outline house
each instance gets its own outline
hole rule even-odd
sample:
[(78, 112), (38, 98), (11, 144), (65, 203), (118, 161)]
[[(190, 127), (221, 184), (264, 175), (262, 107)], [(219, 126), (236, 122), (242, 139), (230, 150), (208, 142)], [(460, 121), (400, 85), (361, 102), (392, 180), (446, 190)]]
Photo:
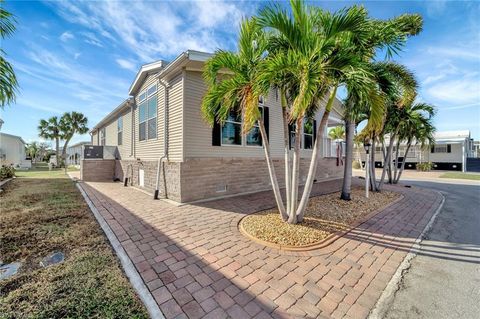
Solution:
[(67, 147), (66, 155), (67, 157), (67, 165), (74, 165), (79, 166), (80, 164), (81, 159), (83, 159), (83, 146), (85, 145), (89, 145), (92, 143), (89, 141), (82, 141), (84, 142), (79, 142)]
[[(442, 170), (449, 170), (466, 171), (469, 162), (474, 161), (475, 153), (475, 149), (473, 141), (468, 130), (454, 131), (436, 132), (434, 136), (436, 142), (432, 145), (428, 145), (422, 149), (419, 145), (412, 145), (407, 155), (405, 165), (405, 169), (416, 169), (416, 164), (423, 162), (433, 162), (433, 169)], [(375, 167), (383, 167), (383, 158), (381, 146), (376, 146)], [(401, 155), (405, 154), (406, 147), (405, 143), (401, 143), (399, 150)], [(360, 149), (362, 163), (365, 159), (365, 153), (362, 146)], [(399, 158), (399, 167), (404, 159), (403, 156)], [(388, 135), (386, 138), (386, 144), (388, 147), (389, 140)], [(396, 150), (396, 146), (394, 146), (394, 154)]]
[[(142, 66), (136, 76), (129, 90), (130, 98), (126, 99), (91, 130), (92, 145), (117, 146), (117, 152), (114, 160), (105, 160), (90, 158), (81, 161), (81, 176), (86, 180), (99, 178), (99, 171), (108, 172), (113, 179), (129, 179), (127, 183), (178, 202), (189, 202), (219, 197), (229, 196), (271, 189), (270, 182), (259, 131), (256, 127), (246, 136), (240, 134), (241, 118), (234, 111), (222, 127), (217, 124), (212, 128), (203, 120), (200, 107), (206, 88), (202, 75), (203, 64), (212, 54), (188, 50), (171, 62), (159, 61)], [(284, 150), (281, 103), (276, 91), (272, 91), (260, 101), (279, 182), (283, 185), (283, 167)], [(343, 168), (337, 164), (331, 141), (326, 136), (322, 142), (322, 155), (316, 177), (318, 181), (342, 176)], [(301, 135), (301, 177), (305, 181), (316, 126), (323, 115), (319, 113)], [(328, 122), (328, 126), (335, 126), (342, 123), (342, 104), (336, 99)]]
[(21, 137), (5, 133), (0, 133), (0, 165), (4, 165), (8, 166), (12, 165), (17, 168), (31, 168), (31, 161), (26, 160), (26, 152), (25, 148), (26, 144)]

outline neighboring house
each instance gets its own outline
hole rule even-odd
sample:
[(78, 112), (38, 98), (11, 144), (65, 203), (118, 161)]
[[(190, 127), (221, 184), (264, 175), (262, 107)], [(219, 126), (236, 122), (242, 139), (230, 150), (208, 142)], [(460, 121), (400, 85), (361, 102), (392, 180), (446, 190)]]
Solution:
[(26, 144), (23, 139), (19, 136), (4, 133), (0, 133), (0, 165), (12, 165), (18, 168), (31, 168), (31, 161), (26, 159), (26, 153), (25, 148)]
[[(187, 50), (170, 63), (159, 61), (142, 66), (129, 90), (130, 98), (124, 101), (94, 127), (91, 132), (93, 145), (117, 146), (116, 160), (111, 160), (112, 164), (94, 164), (95, 159), (82, 160), (82, 176), (86, 179), (100, 176), (95, 170), (111, 171), (112, 177), (120, 179), (129, 178), (130, 183), (152, 192), (158, 190), (162, 196), (178, 202), (186, 202), (259, 191), (271, 188), (259, 131), (256, 127), (246, 136), (241, 134), (241, 117), (232, 113), (222, 128), (217, 123), (212, 129), (204, 120), (201, 113), (201, 104), (206, 88), (202, 75), (203, 64), (211, 54)], [(283, 185), (284, 173), (283, 168), (284, 150), (281, 103), (275, 90), (260, 100), (279, 183)], [(338, 165), (332, 152), (335, 148), (327, 137), (321, 143), (322, 154), (317, 172), (317, 180), (342, 177), (343, 168)], [(315, 130), (323, 114), (317, 114), (313, 123), (306, 125), (307, 129), (302, 133), (301, 168), (302, 181), (305, 181)], [(342, 104), (336, 99), (327, 125), (332, 126), (342, 124)]]
[(66, 155), (67, 157), (67, 165), (80, 165), (80, 163), (83, 158), (83, 146), (85, 145), (89, 145), (92, 143), (89, 141), (82, 141), (84, 142), (79, 142), (67, 147)]
[[(468, 162), (473, 160), (476, 155), (475, 150), (474, 143), (470, 136), (470, 131), (465, 130), (461, 131), (457, 131), (435, 132), (435, 145), (428, 145), (422, 149), (419, 145), (412, 145), (407, 155), (405, 166), (406, 169), (415, 169), (417, 163), (426, 162), (433, 162), (433, 169), (444, 170), (451, 170), (466, 171)], [(376, 156), (375, 167), (383, 167), (383, 156), (381, 146), (376, 146)], [(406, 145), (402, 143), (399, 150), (401, 155), (405, 154)], [(362, 146), (360, 149), (363, 163), (365, 159), (365, 153)], [(399, 157), (399, 166), (404, 159)], [(386, 140), (386, 144), (388, 147), (389, 140), (387, 135)], [(394, 155), (396, 150), (396, 146), (394, 146)]]

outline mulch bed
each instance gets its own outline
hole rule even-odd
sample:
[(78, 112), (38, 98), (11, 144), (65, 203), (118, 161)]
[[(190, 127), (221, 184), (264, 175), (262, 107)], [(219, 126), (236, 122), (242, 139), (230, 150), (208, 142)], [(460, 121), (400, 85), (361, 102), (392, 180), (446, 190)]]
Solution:
[(401, 195), (397, 193), (388, 191), (384, 191), (380, 193), (370, 193), (369, 199), (365, 198), (365, 191), (361, 188), (354, 188), (352, 191), (352, 200), (348, 201), (340, 200), (340, 192), (314, 197), (310, 199), (304, 219), (302, 223), (294, 224), (289, 224), (281, 220), (278, 210), (276, 208), (251, 214), (242, 219), (240, 223), (241, 228), (249, 235), (260, 240), (278, 245), (285, 246), (301, 247), (318, 243), (333, 233), (344, 231), (350, 228), (368, 215), (385, 207), (400, 197)]

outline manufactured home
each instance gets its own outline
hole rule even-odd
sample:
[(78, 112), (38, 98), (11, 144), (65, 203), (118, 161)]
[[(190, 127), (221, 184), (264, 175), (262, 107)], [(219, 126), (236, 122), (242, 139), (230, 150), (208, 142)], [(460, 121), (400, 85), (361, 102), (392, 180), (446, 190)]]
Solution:
[(25, 151), (26, 144), (23, 139), (19, 136), (4, 133), (0, 133), (0, 165), (11, 166), (18, 168), (31, 168), (31, 161), (26, 159), (26, 149)]
[(92, 143), (89, 141), (82, 141), (84, 142), (79, 142), (67, 147), (66, 156), (67, 165), (71, 165), (78, 166), (80, 165), (80, 162), (83, 158), (83, 148), (85, 145), (89, 145)]
[[(405, 169), (416, 169), (416, 164), (424, 162), (433, 162), (433, 169), (440, 170), (448, 170), (467, 171), (467, 167), (471, 167), (476, 155), (474, 144), (472, 139), (468, 130), (462, 131), (454, 131), (436, 132), (434, 137), (436, 142), (432, 145), (423, 146), (423, 148), (418, 145), (412, 145), (405, 159), (402, 154), (405, 154), (406, 146), (404, 143), (400, 143), (399, 151), (402, 157), (399, 157), (399, 166), (405, 161)], [(381, 146), (376, 146), (375, 167), (383, 167), (383, 152)], [(359, 150), (361, 155), (363, 165), (366, 157), (362, 145)], [(387, 135), (386, 140), (386, 147), (388, 147), (389, 139)], [(394, 146), (394, 154), (396, 150), (396, 146)]]
[[(222, 127), (217, 123), (212, 129), (204, 120), (201, 113), (201, 104), (206, 88), (202, 75), (203, 64), (212, 54), (195, 51), (186, 51), (169, 63), (158, 61), (141, 67), (129, 90), (130, 97), (124, 101), (94, 127), (91, 132), (92, 140), (91, 153), (81, 161), (81, 176), (86, 180), (106, 177), (97, 171), (107, 172), (111, 179), (126, 180), (126, 184), (140, 188), (178, 202), (188, 202), (260, 191), (270, 189), (270, 182), (258, 126), (244, 136), (241, 132), (242, 117), (233, 111)], [(260, 103), (279, 182), (283, 183), (283, 159), (284, 153), (281, 103), (276, 91), (272, 90), (267, 96), (261, 98)], [(325, 137), (321, 142), (322, 152), (316, 177), (317, 181), (342, 177), (343, 168), (335, 158), (335, 143)], [(301, 135), (301, 178), (305, 180), (313, 142), (316, 138), (315, 130), (323, 114), (319, 113)], [(327, 126), (342, 125), (342, 104), (336, 99)], [(103, 151), (96, 151), (95, 146), (116, 147), (115, 159), (100, 158)]]

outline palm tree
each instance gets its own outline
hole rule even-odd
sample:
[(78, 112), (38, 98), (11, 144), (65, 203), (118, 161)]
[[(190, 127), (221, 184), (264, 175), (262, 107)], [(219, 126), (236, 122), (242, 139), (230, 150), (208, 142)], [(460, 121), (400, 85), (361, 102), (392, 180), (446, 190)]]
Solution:
[[(259, 99), (261, 95), (266, 95), (267, 90), (260, 91), (253, 88), (267, 49), (268, 38), (255, 17), (242, 22), (240, 29), (237, 52), (230, 52), (219, 50), (206, 62), (203, 75), (208, 87), (202, 102), (202, 113), (206, 121), (213, 126), (216, 121), (222, 125), (232, 112), (239, 112), (243, 118), (242, 125), (242, 133), (244, 134), (250, 131), (257, 122), (259, 127), (273, 191), (281, 217), (284, 221), (287, 217), (272, 159), (270, 153), (270, 147), (266, 132), (265, 125), (259, 107)], [(231, 73), (224, 73), (225, 68)]]
[(345, 131), (344, 126), (338, 125), (330, 130), (328, 134), (331, 139), (334, 140), (343, 140), (345, 137)]
[(37, 142), (33, 142), (26, 145), (26, 152), (33, 162), (35, 162), (39, 153), (39, 146)]
[[(404, 106), (399, 112), (401, 120), (397, 139), (394, 165), (393, 183), (397, 184), (405, 167), (405, 164), (408, 153), (413, 143), (417, 145), (422, 149), (434, 143), (434, 136), (435, 128), (432, 122), (433, 117), (435, 113), (435, 109), (432, 105), (424, 103), (415, 103)], [(406, 148), (403, 157), (402, 163), (400, 167), (398, 167), (400, 152), (400, 146), (402, 142), (406, 142)]]
[[(284, 118), (285, 164), (287, 211), (289, 223), (302, 222), (316, 173), (321, 140), (338, 88), (346, 78), (355, 79), (361, 83), (368, 78), (362, 71), (360, 62), (344, 39), (363, 30), (366, 12), (363, 8), (355, 6), (332, 14), (315, 7), (306, 7), (302, 1), (291, 1), (292, 15), (278, 6), (268, 6), (260, 12), (259, 21), (265, 27), (274, 32), (270, 42), (269, 52), (257, 83), (264, 90), (272, 86), (280, 89)], [(300, 136), (304, 122), (312, 118), (320, 108), (322, 98), (327, 100), (323, 116), (318, 126), (305, 186), (300, 202), (298, 202), (300, 147), (300, 138), (295, 138), (293, 160), (290, 165), (290, 154), (288, 124), (295, 125), (295, 136)]]
[(56, 165), (58, 166), (60, 165), (59, 148), (60, 139), (62, 138), (62, 134), (60, 130), (60, 124), (57, 116), (53, 116), (47, 120), (41, 119), (38, 128), (39, 132), (39, 136), (45, 139), (50, 140), (55, 140), (55, 145)]
[[(0, 108), (15, 101), (16, 93), (18, 86), (18, 84), (16, 76), (12, 66), (6, 59), (6, 54), (3, 49), (0, 48)], [(15, 30), (15, 25), (16, 21), (12, 14), (5, 10), (3, 6), (3, 0), (0, 0), (0, 37), (2, 41), (6, 38), (12, 35)]]
[[(370, 119), (366, 129), (373, 135), (383, 127), (383, 120), (386, 102), (384, 99), (388, 93), (383, 90), (380, 82), (378, 87), (371, 87), (360, 86), (356, 83), (349, 81), (346, 85), (348, 94), (345, 103), (345, 111), (344, 116), (346, 131), (346, 151), (343, 182), (341, 195), (341, 199), (350, 200), (354, 141), (355, 127), (363, 120)], [(414, 14), (405, 14), (388, 20), (380, 20), (370, 19), (365, 23), (370, 27), (366, 27), (363, 32), (356, 33), (350, 40), (355, 51), (369, 66), (375, 82), (379, 80), (378, 68), (373, 61), (377, 50), (381, 49), (385, 49), (389, 57), (398, 52), (405, 44), (408, 37), (418, 34), (421, 31), (423, 22), (421, 16)], [(373, 181), (372, 187), (376, 187), (375, 182), (375, 174), (374, 165), (370, 165), (372, 172), (371, 176)], [(372, 151), (371, 155), (374, 159), (375, 151)]]
[(59, 122), (61, 134), (64, 141), (64, 144), (62, 152), (62, 157), (65, 167), (65, 173), (67, 172), (67, 168), (66, 153), (68, 145), (72, 137), (76, 134), (85, 134), (89, 131), (87, 126), (88, 120), (83, 114), (78, 112), (73, 111), (69, 113), (64, 113)]

